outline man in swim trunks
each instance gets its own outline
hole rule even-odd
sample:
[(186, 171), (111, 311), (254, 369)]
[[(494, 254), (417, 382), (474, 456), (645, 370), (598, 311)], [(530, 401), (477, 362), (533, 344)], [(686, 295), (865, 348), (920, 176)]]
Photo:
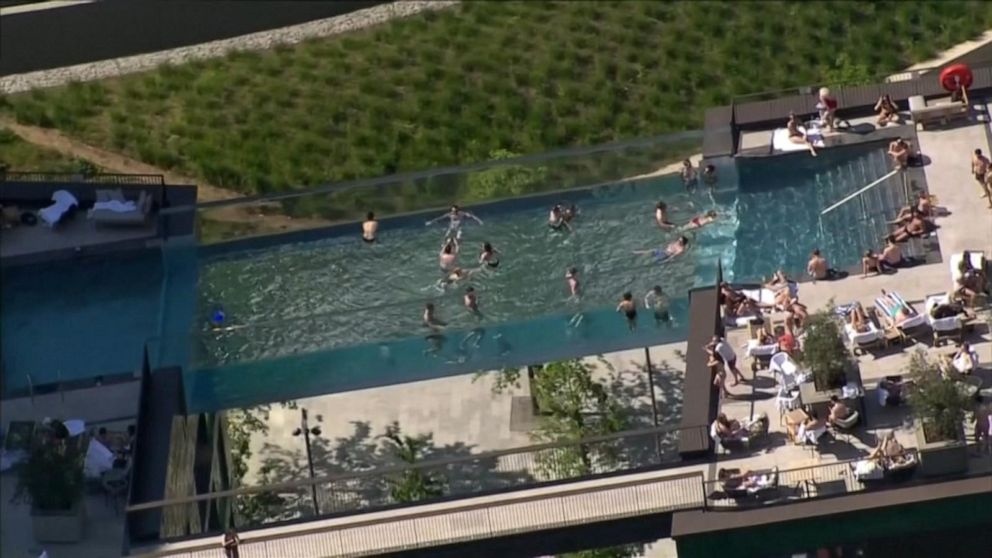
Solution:
[(912, 217), (915, 213), (919, 213), (924, 217), (932, 217), (932, 201), (929, 194), (925, 192), (920, 192), (916, 204), (901, 208), (899, 213), (894, 220), (889, 222), (889, 224), (904, 224), (910, 221)]
[(433, 303), (426, 303), (422, 319), (422, 324), (436, 334), (442, 328), (446, 326), (447, 324), (436, 316), (435, 307)]
[(690, 159), (684, 159), (681, 171), (682, 180), (687, 191), (692, 190), (698, 183), (698, 178), (695, 170), (691, 163)]
[(813, 144), (807, 137), (805, 133), (800, 128), (800, 123), (797, 116), (794, 112), (790, 112), (788, 121), (787, 122), (787, 129), (789, 141), (796, 144), (803, 144), (807, 146), (812, 156), (817, 156), (817, 153)]
[(491, 269), (495, 269), (499, 266), (500, 260), (499, 256), (500, 252), (494, 249), (488, 241), (483, 244), (483, 249), (479, 258), (479, 263), (486, 266)]
[(570, 295), (572, 298), (576, 299), (580, 296), (581, 290), (578, 274), (579, 274), (577, 267), (570, 267), (565, 276), (567, 285), (569, 289)]
[(807, 267), (807, 273), (815, 280), (824, 280), (829, 278), (830, 274), (830, 269), (827, 260), (823, 257), (818, 249), (815, 249), (811, 254)]
[(449, 219), (449, 225), (446, 233), (446, 237), (450, 237), (461, 238), (461, 228), (465, 219), (474, 219), (479, 225), (483, 225), (483, 221), (470, 212), (463, 210), (457, 205), (453, 205), (448, 212), (434, 219), (427, 221), (424, 225), (429, 226), (443, 219)]
[(904, 264), (901, 248), (899, 246), (895, 241), (894, 237), (890, 235), (891, 236), (886, 237), (885, 246), (882, 252), (880, 262), (879, 262), (883, 268), (887, 268), (894, 269), (899, 267)]
[(439, 254), (439, 265), (442, 271), (450, 271), (455, 265), (459, 249), (458, 243), (455, 238), (447, 238), (445, 241)]
[(633, 300), (632, 292), (627, 292), (623, 294), (622, 299), (618, 305), (616, 311), (625, 315), (629, 329), (632, 331), (636, 329), (636, 320), (637, 314), (636, 305)]
[(549, 211), (548, 224), (551, 229), (555, 231), (560, 231), (564, 229), (571, 231), (571, 228), (564, 216), (560, 205), (556, 205)]
[(665, 230), (673, 229), (676, 225), (668, 219), (667, 210), (667, 203), (660, 201), (656, 204), (655, 215), (655, 220), (659, 227)]
[(376, 235), (379, 224), (375, 217), (374, 213), (370, 211), (366, 214), (366, 219), (362, 224), (362, 240), (367, 243), (374, 243), (376, 240)]
[(981, 149), (975, 149), (972, 159), (971, 165), (972, 173), (975, 177), (982, 191), (982, 197), (987, 197), (989, 194), (985, 190), (984, 186), (986, 181), (986, 176), (990, 168), (990, 162), (988, 158), (983, 155)]
[(649, 254), (656, 258), (659, 263), (669, 260), (685, 252), (689, 244), (689, 239), (683, 235), (671, 243), (663, 250), (659, 248), (647, 250), (637, 250), (633, 251), (634, 254), (641, 255)]
[(928, 228), (928, 222), (918, 213), (912, 217), (908, 223), (892, 232), (890, 236), (894, 242), (903, 242), (911, 238), (918, 237), (926, 233)]
[(656, 323), (659, 325), (664, 322), (670, 321), (670, 315), (668, 309), (668, 300), (660, 285), (656, 285), (645, 295), (644, 302), (645, 308), (653, 311)]
[(695, 216), (685, 225), (684, 225), (682, 230), (690, 230), (697, 229), (714, 222), (718, 219), (718, 213), (714, 210), (709, 210), (704, 214)]

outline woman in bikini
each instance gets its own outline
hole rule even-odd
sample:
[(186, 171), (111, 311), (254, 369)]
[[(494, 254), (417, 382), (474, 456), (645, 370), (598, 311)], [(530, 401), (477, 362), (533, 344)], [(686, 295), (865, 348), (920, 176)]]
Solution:
[(499, 255), (502, 254), (497, 250), (495, 250), (489, 242), (485, 242), (479, 258), (479, 263), (486, 266), (491, 269), (495, 269), (498, 268), (500, 261)]
[(855, 303), (854, 307), (851, 310), (848, 317), (848, 322), (857, 333), (863, 333), (869, 330), (869, 319), (863, 307), (860, 303)]
[(682, 230), (689, 230), (698, 229), (712, 223), (718, 219), (718, 213), (714, 210), (709, 210), (704, 214), (695, 216), (685, 225), (684, 225)]
[(800, 128), (800, 123), (795, 113), (790, 113), (787, 124), (788, 138), (790, 142), (807, 146), (812, 156), (816, 156), (817, 154), (812, 142), (808, 140), (806, 135)]
[(898, 123), (899, 119), (898, 108), (892, 100), (889, 94), (883, 94), (878, 100), (874, 108), (875, 112), (878, 114), (877, 123), (880, 126), (885, 126), (890, 123)]

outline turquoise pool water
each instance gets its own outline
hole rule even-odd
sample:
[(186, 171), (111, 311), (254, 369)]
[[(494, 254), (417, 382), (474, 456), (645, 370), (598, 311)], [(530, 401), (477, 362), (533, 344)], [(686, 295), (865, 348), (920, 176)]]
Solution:
[(140, 369), (145, 341), (158, 335), (161, 316), (160, 304), (163, 269), (160, 253), (152, 251), (128, 256), (82, 260), (4, 269), (2, 275), (2, 351), (5, 394), (26, 393), (30, 383), (39, 385), (133, 372)]

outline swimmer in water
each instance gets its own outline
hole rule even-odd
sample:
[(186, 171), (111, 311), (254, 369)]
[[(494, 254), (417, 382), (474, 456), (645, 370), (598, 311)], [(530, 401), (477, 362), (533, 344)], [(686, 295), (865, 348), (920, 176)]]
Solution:
[(633, 296), (631, 292), (627, 292), (623, 294), (622, 299), (618, 305), (616, 311), (625, 315), (629, 329), (632, 331), (636, 329), (636, 321), (637, 315), (636, 304), (633, 300)]
[(698, 183), (698, 177), (690, 159), (685, 159), (683, 162), (682, 168), (680, 172), (683, 183), (687, 191), (691, 191)]
[(458, 255), (459, 249), (457, 240), (453, 238), (447, 238), (443, 245), (439, 255), (439, 265), (442, 271), (448, 271), (454, 267)]
[(477, 319), (481, 319), (482, 315), (479, 308), (478, 297), (473, 287), (469, 285), (466, 289), (463, 299), (463, 304), (468, 311)]
[(655, 319), (657, 325), (670, 321), (670, 315), (668, 309), (668, 300), (660, 285), (656, 285), (645, 295), (644, 302), (645, 308), (653, 311)]
[(669, 230), (677, 226), (668, 219), (667, 210), (667, 203), (660, 201), (656, 204), (655, 213), (655, 220), (658, 226), (664, 230)]
[(429, 226), (437, 222), (445, 219), (449, 219), (449, 224), (445, 236), (448, 238), (452, 237), (461, 238), (461, 229), (463, 222), (467, 219), (475, 220), (479, 225), (483, 225), (483, 221), (470, 212), (463, 210), (457, 205), (452, 205), (448, 212), (436, 218), (426, 222), (424, 226)]
[(438, 318), (435, 311), (435, 307), (433, 303), (426, 303), (422, 319), (423, 325), (435, 333), (448, 324)]
[(555, 231), (560, 231), (564, 229), (571, 231), (571, 227), (565, 219), (561, 205), (556, 205), (549, 211), (548, 224), (551, 229)]
[(446, 275), (447, 276), (438, 282), (438, 289), (443, 290), (449, 286), (463, 280), (468, 279), (482, 268), (468, 270), (456, 267)]
[(577, 215), (578, 211), (577, 206), (573, 203), (566, 207), (562, 206), (562, 217), (566, 223), (571, 223)]
[(485, 242), (479, 258), (480, 265), (484, 265), (492, 269), (498, 268), (500, 261), (499, 256), (502, 254), (497, 250), (495, 250), (489, 242)]
[(703, 182), (711, 189), (715, 187), (718, 181), (717, 172), (715, 166), (711, 164), (707, 164), (704, 168), (702, 175), (703, 177)]
[(577, 267), (570, 267), (565, 276), (566, 282), (569, 289), (570, 295), (573, 299), (578, 299), (581, 292), (580, 284), (578, 275), (579, 273)]
[(637, 250), (633, 251), (634, 254), (641, 255), (649, 254), (655, 257), (659, 263), (669, 260), (685, 252), (689, 245), (689, 239), (683, 235), (671, 243), (664, 249)]
[(362, 240), (366, 243), (372, 243), (376, 242), (376, 234), (378, 229), (379, 223), (375, 218), (374, 212), (369, 211), (366, 216), (366, 220), (362, 224)]
[(718, 218), (718, 213), (714, 210), (709, 210), (704, 214), (693, 217), (690, 221), (683, 226), (681, 230), (691, 230), (701, 228), (716, 221)]

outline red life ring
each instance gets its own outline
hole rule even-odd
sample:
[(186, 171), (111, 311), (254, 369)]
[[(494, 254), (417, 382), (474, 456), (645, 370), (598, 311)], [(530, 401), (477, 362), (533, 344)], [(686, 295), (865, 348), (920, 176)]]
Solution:
[(961, 87), (966, 88), (970, 87), (973, 81), (973, 75), (971, 69), (965, 64), (954, 64), (943, 69), (939, 77), (942, 87), (949, 92), (953, 92), (957, 90)]

